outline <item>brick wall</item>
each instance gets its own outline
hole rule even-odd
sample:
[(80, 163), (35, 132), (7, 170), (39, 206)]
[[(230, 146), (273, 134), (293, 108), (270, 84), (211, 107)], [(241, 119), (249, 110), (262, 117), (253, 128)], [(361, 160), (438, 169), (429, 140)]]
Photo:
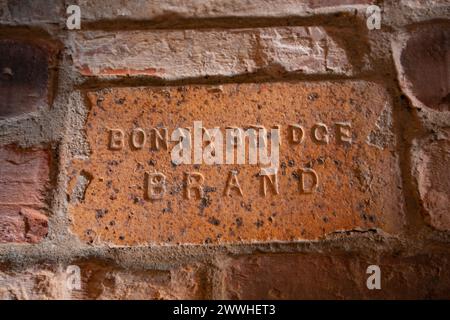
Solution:
[[(449, 98), (450, 6), (448, 1), (287, 0), (223, 1), (210, 0), (118, 1), (62, 1), (0, 0), (0, 299), (317, 299), (450, 298), (450, 121)], [(282, 128), (279, 170), (275, 178), (259, 175), (257, 166), (250, 164), (173, 164), (163, 130), (191, 126), (200, 119), (208, 127), (278, 125)], [(66, 8), (73, 3), (81, 8), (81, 30), (68, 30)], [(373, 3), (381, 7), (381, 29), (368, 30), (366, 8)], [(369, 265), (380, 266), (381, 290), (369, 290), (366, 284)]]

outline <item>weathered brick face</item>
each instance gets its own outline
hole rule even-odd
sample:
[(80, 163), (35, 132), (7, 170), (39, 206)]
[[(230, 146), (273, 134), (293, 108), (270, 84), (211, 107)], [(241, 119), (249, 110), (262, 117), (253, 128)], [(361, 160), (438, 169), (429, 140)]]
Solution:
[[(450, 196), (449, 27), (450, 7), (447, 0), (412, 1), (330, 0), (264, 0), (244, 1), (198, 0), (92, 0), (0, 0), (0, 299), (450, 299)], [(67, 11), (69, 5), (80, 6), (80, 29), (72, 28), (76, 14)], [(379, 271), (379, 285), (369, 284), (371, 272)], [(224, 145), (216, 148), (216, 136), (219, 131)]]
[[(92, 177), (81, 201), (76, 197), (69, 208), (74, 223), (73, 230), (84, 240), (123, 244), (210, 243), (236, 243), (256, 241), (318, 239), (336, 231), (345, 230), (379, 228), (392, 233), (400, 232), (403, 222), (401, 188), (391, 129), (387, 120), (391, 112), (387, 95), (383, 88), (372, 83), (360, 82), (324, 83), (315, 84), (293, 83), (224, 85), (217, 88), (206, 86), (192, 86), (168, 88), (119, 89), (89, 94), (92, 108), (85, 127), (92, 153), (88, 161), (73, 166), (75, 184), (81, 171)], [(223, 132), (228, 127), (247, 128), (255, 123), (269, 128), (280, 126), (280, 172), (269, 178), (277, 180), (270, 185), (265, 176), (260, 175), (262, 164), (249, 164), (249, 151), (245, 154), (244, 164), (226, 164), (226, 146), (216, 152), (220, 153), (224, 164), (207, 165), (202, 154), (200, 164), (195, 164), (196, 151), (191, 151), (188, 155), (194, 165), (173, 165), (172, 152), (178, 143), (169, 139), (176, 128), (193, 128), (195, 121), (202, 121), (203, 128), (220, 128)], [(148, 176), (156, 173), (163, 174), (165, 192), (156, 200), (149, 195), (152, 186)], [(186, 185), (186, 172), (202, 177), (201, 195), (195, 187)], [(155, 129), (167, 136), (167, 140), (156, 141)], [(116, 133), (123, 134), (117, 147), (112, 146)], [(234, 174), (233, 181), (240, 186), (231, 188), (230, 177)], [(252, 140), (246, 138), (247, 150)]]
[(124, 269), (113, 267), (109, 264), (100, 262), (83, 262), (81, 263), (76, 263), (82, 271), (81, 276), (82, 286), (82, 290), (73, 292), (73, 298), (80, 299), (97, 299), (105, 300), (116, 299), (125, 300), (132, 299), (153, 300), (186, 299), (192, 300), (203, 299), (209, 287), (204, 274), (205, 272), (196, 266), (188, 266), (176, 268), (169, 270), (153, 270), (147, 271)]
[(415, 154), (416, 166), (415, 171), (420, 195), (427, 220), (433, 227), (442, 230), (450, 230), (450, 203), (448, 191), (450, 190), (450, 171), (447, 169), (450, 162), (450, 142), (448, 138), (449, 131), (447, 131), (447, 137), (444, 136), (437, 139), (430, 137), (422, 141), (422, 149)]
[[(351, 68), (344, 50), (328, 35), (326, 29), (317, 27), (293, 27), (291, 28), (269, 28), (219, 31), (215, 30), (159, 31), (108, 33), (81, 33), (74, 41), (74, 51), (75, 65), (82, 74), (90, 76), (103, 76), (146, 75), (171, 80), (193, 77), (208, 76), (234, 76), (261, 71), (272, 73), (287, 72), (302, 72), (308, 74), (351, 74)], [(116, 52), (124, 52), (120, 56)]]
[(47, 216), (44, 211), (46, 207), (45, 195), (49, 180), (50, 164), (50, 155), (48, 151), (44, 150), (22, 150), (19, 148), (11, 146), (0, 148), (0, 242), (29, 242), (33, 243), (41, 241), (47, 234), (48, 226)]
[(64, 293), (63, 280), (55, 266), (45, 265), (34, 266), (27, 268), (16, 268), (13, 271), (10, 265), (0, 265), (0, 299), (3, 300), (35, 300), (64, 299)]
[(427, 106), (441, 110), (449, 111), (450, 101), (450, 77), (448, 72), (450, 68), (449, 64), (450, 40), (450, 23), (443, 23), (424, 27), (412, 34), (401, 57), (401, 62), (405, 72), (406, 78), (410, 83), (413, 95)]

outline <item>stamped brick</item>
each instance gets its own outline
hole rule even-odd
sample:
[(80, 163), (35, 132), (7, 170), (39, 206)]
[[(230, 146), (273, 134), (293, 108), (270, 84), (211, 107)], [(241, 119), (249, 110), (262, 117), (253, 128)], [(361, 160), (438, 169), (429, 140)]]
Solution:
[(92, 76), (105, 76), (145, 75), (169, 80), (207, 76), (234, 76), (261, 71), (272, 72), (298, 72), (308, 74), (351, 74), (351, 66), (344, 50), (330, 37), (325, 29), (320, 27), (288, 27), (286, 28), (272, 28), (229, 30), (194, 30), (172, 31), (158, 30), (152, 31), (104, 32), (86, 32), (77, 34), (72, 45), (74, 64), (83, 75)]
[[(450, 139), (442, 137), (441, 138), (424, 140), (421, 148), (417, 152), (413, 154), (415, 161), (415, 174), (427, 222), (438, 230), (450, 230), (450, 201), (449, 197), (450, 191), (450, 172), (448, 168), (450, 161)], [(446, 136), (450, 136), (450, 131), (448, 131)]]
[[(193, 243), (245, 243), (257, 241), (287, 241), (322, 238), (337, 231), (380, 229), (395, 234), (403, 225), (401, 189), (397, 161), (394, 151), (391, 127), (389, 97), (383, 88), (371, 82), (322, 82), (313, 84), (299, 82), (295, 83), (236, 84), (217, 86), (197, 86), (105, 89), (87, 94), (92, 105), (85, 128), (91, 151), (89, 159), (74, 159), (68, 169), (71, 179), (69, 186), (70, 205), (69, 210), (73, 224), (71, 230), (83, 240), (92, 243), (105, 242), (123, 245)], [(230, 164), (180, 164), (173, 161), (172, 154), (178, 142), (168, 141), (176, 128), (193, 128), (195, 121), (202, 121), (203, 128), (249, 127), (260, 124), (269, 129), (279, 125), (281, 142), (278, 174), (261, 175), (262, 163), (250, 164), (248, 158), (240, 165), (235, 157)], [(194, 155), (186, 153), (193, 162)]]
[[(423, 255), (406, 257), (395, 257), (386, 255), (370, 258), (356, 255), (335, 253), (331, 254), (304, 253), (306, 254), (280, 254), (248, 256), (237, 257), (227, 261), (224, 267), (223, 281), (225, 288), (223, 298), (228, 299), (448, 299), (450, 295), (450, 258), (448, 254)], [(373, 272), (367, 273), (367, 268), (372, 265), (377, 265), (380, 269), (380, 281), (381, 289), (368, 290), (367, 279)]]
[(193, 300), (206, 298), (206, 280), (203, 271), (195, 266), (186, 266), (174, 268), (171, 270), (139, 270), (125, 269), (113, 266), (109, 263), (94, 261), (89, 262), (75, 263), (80, 269), (81, 273), (81, 290), (74, 290), (71, 294), (72, 299), (103, 300), (163, 300), (186, 299)]
[(0, 242), (27, 242), (34, 243), (38, 242), (47, 235), (48, 226), (47, 221), (48, 219), (44, 212), (46, 207), (45, 200), (45, 191), (49, 181), (50, 161), (50, 155), (48, 151), (37, 149), (20, 149), (11, 146), (0, 148)]

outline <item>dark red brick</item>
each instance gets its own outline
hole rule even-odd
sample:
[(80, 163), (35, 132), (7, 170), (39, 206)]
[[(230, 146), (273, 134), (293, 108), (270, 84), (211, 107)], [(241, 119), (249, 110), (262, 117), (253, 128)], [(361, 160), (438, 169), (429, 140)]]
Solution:
[(48, 91), (50, 76), (49, 68), (50, 58), (50, 52), (43, 46), (28, 41), (8, 39), (0, 39), (0, 97), (0, 118), (13, 116), (34, 111), (43, 106), (47, 106), (49, 98), (49, 89)]
[(411, 37), (408, 41), (406, 47), (401, 56), (401, 63), (407, 79), (410, 83), (412, 94), (418, 99), (426, 105), (431, 108), (442, 110), (449, 110), (450, 102), (450, 77), (449, 72), (450, 68), (449, 64), (450, 46), (450, 23), (425, 26), (411, 33)]

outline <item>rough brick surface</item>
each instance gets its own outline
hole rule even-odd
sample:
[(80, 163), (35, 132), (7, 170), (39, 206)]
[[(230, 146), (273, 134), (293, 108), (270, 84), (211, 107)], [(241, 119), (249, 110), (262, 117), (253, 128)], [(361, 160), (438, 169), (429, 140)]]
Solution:
[(325, 29), (318, 27), (294, 27), (290, 28), (245, 29), (220, 31), (213, 30), (155, 31), (135, 31), (115, 33), (89, 32), (76, 34), (73, 44), (73, 57), (75, 66), (85, 75), (107, 76), (126, 75), (147, 75), (169, 80), (207, 76), (234, 76), (261, 71), (272, 73), (283, 72), (298, 72), (308, 74), (346, 74), (352, 71), (345, 52), (327, 33)]
[[(434, 255), (413, 256), (404, 258), (385, 256), (378, 258), (361, 258), (356, 255), (344, 254), (308, 254), (288, 255), (280, 254), (278, 255), (262, 255), (238, 257), (227, 262), (223, 277), (225, 288), (224, 298), (229, 299), (396, 299), (428, 299), (433, 298), (450, 299), (450, 256)], [(378, 265), (381, 270), (381, 289), (369, 290), (365, 284), (369, 276), (366, 272), (369, 265)]]
[(62, 278), (60, 272), (53, 267), (37, 266), (21, 270), (12, 270), (9, 266), (5, 265), (0, 267), (0, 300), (31, 300), (64, 299), (64, 288)]
[(449, 63), (450, 49), (450, 23), (441, 23), (431, 25), (421, 26), (419, 30), (415, 30), (408, 41), (405, 48), (402, 52), (400, 60), (401, 64), (402, 84), (407, 91), (413, 96), (429, 107), (437, 110), (446, 111), (450, 110), (450, 77), (449, 73), (450, 67)]
[(447, 138), (443, 137), (436, 139), (430, 139), (423, 141), (421, 149), (414, 154), (416, 167), (415, 172), (418, 184), (419, 191), (428, 222), (434, 227), (441, 230), (450, 230), (450, 172), (449, 168), (450, 160), (450, 141), (448, 138), (450, 132), (447, 132)]
[(91, 262), (77, 263), (81, 271), (81, 291), (72, 291), (72, 297), (78, 299), (95, 299), (99, 300), (108, 299), (118, 299), (123, 300), (128, 299), (151, 300), (186, 299), (202, 299), (206, 298), (205, 293), (206, 288), (205, 277), (202, 271), (194, 266), (175, 268), (171, 270), (145, 270), (139, 271), (127, 269), (114, 268), (110, 264)]
[(177, 17), (186, 19), (193, 18), (213, 18), (236, 17), (270, 17), (297, 16), (309, 16), (316, 14), (337, 11), (350, 11), (368, 4), (372, 2), (371, 0), (324, 0), (284, 0), (280, 1), (272, 0), (240, 1), (202, 0), (201, 1), (191, 0), (186, 1), (180, 0), (172, 0), (162, 1), (156, 6), (144, 0), (139, 0), (127, 1), (126, 7), (120, 0), (110, 1), (98, 1), (94, 2), (83, 0), (79, 0), (79, 5), (87, 9), (87, 19), (92, 20), (109, 20), (117, 18), (136, 20), (163, 20), (173, 17)]
[(169, 270), (139, 270), (118, 267), (112, 262), (102, 262), (95, 259), (91, 261), (75, 261), (68, 265), (51, 264), (45, 265), (40, 264), (24, 268), (20, 268), (9, 265), (0, 265), (0, 300), (72, 299), (93, 300), (108, 300), (112, 299), (123, 300), (133, 299), (146, 300), (189, 299), (195, 300), (207, 298), (210, 290), (208, 280), (204, 269), (196, 265), (173, 267)]
[(409, 26), (413, 23), (426, 23), (433, 20), (446, 20), (450, 14), (450, 7), (448, 4), (448, 0), (395, 0), (390, 2), (390, 6), (386, 8), (387, 1), (383, 2), (385, 4), (383, 12), (383, 24), (398, 26)]
[[(93, 243), (105, 241), (118, 244), (213, 243), (235, 243), (278, 240), (319, 239), (337, 231), (379, 228), (391, 233), (399, 232), (403, 224), (398, 167), (393, 151), (394, 143), (391, 130), (390, 108), (386, 93), (381, 86), (365, 82), (325, 82), (312, 84), (291, 83), (224, 85), (220, 87), (192, 86), (165, 88), (126, 88), (89, 93), (92, 108), (85, 128), (92, 153), (88, 161), (74, 162), (70, 169), (72, 181), (69, 193), (72, 197), (69, 209), (73, 223), (72, 229), (81, 239)], [(167, 128), (169, 138), (175, 129), (193, 127), (195, 121), (202, 121), (205, 128), (245, 127), (257, 124), (270, 128), (279, 125), (281, 140), (279, 172), (277, 176), (278, 194), (270, 189), (265, 193), (259, 165), (247, 164), (197, 165), (173, 165), (171, 153), (177, 142), (170, 142), (168, 147), (155, 150), (151, 138), (151, 128)], [(154, 200), (147, 194), (146, 175), (156, 171), (166, 176), (166, 191), (161, 199)], [(187, 197), (185, 172), (199, 172), (204, 178), (204, 194)], [(297, 144), (290, 141), (289, 125), (298, 123), (304, 127), (304, 142)], [(147, 132), (146, 144), (134, 149), (131, 134), (135, 128)], [(242, 192), (226, 192), (229, 175), (235, 169)], [(117, 150), (111, 147), (111, 129), (122, 130), (124, 143)], [(349, 123), (351, 142), (340, 141), (339, 123)], [(314, 171), (318, 181), (316, 191), (304, 192), (303, 185), (308, 189), (313, 185), (313, 172), (303, 177), (302, 169)], [(326, 129), (327, 142), (315, 140), (324, 134)], [(85, 186), (83, 192), (78, 192), (77, 187), (80, 183)], [(319, 133), (315, 132), (318, 124), (323, 127)], [(82, 183), (86, 175), (90, 182)]]
[(22, 40), (4, 39), (0, 39), (0, 97), (0, 118), (13, 116), (37, 110), (40, 107), (48, 105), (49, 95), (48, 87), (49, 85), (49, 74), (50, 52), (46, 48), (35, 43)]
[(0, 242), (29, 242), (33, 243), (38, 242), (47, 234), (47, 218), (45, 214), (39, 211), (46, 208), (45, 197), (45, 191), (49, 180), (50, 162), (50, 155), (48, 151), (35, 149), (36, 150), (22, 150), (11, 146), (0, 148)]
[(0, 18), (9, 23), (64, 23), (65, 9), (69, 4), (78, 4), (82, 9), (83, 21), (88, 22), (119, 20), (145, 20), (159, 22), (163, 22), (169, 19), (200, 19), (246, 17), (276, 17), (295, 16), (304, 17), (322, 14), (340, 12), (348, 12), (352, 13), (356, 10), (363, 9), (373, 0), (339, 0), (335, 1), (325, 0), (284, 0), (280, 1), (274, 0), (238, 1), (203, 0), (168, 0), (158, 1), (157, 5), (145, 0), (130, 0), (125, 2), (121, 0), (100, 0), (96, 1), (80, 0), (0, 0), (1, 9)]
[[(450, 188), (449, 29), (450, 6), (448, 0), (0, 0), (0, 299), (193, 299), (326, 298), (351, 299), (450, 298)], [(239, 127), (245, 131), (245, 159), (233, 155), (231, 163), (204, 163), (219, 154), (206, 139), (197, 158), (192, 149), (189, 163), (175, 163), (170, 155), (179, 144), (176, 128), (195, 130), (195, 120), (208, 130), (218, 127), (227, 145), (227, 129)], [(261, 153), (272, 154), (264, 140), (277, 134), (257, 131), (262, 124), (268, 130), (280, 126), (281, 144), (276, 174), (264, 175)], [(381, 266), (381, 290), (367, 290), (368, 264)], [(77, 18), (66, 10), (69, 5), (80, 5), (81, 30), (72, 30), (69, 23)], [(74, 288), (77, 266), (80, 270), (81, 289)], [(263, 145), (257, 157), (247, 153)]]

